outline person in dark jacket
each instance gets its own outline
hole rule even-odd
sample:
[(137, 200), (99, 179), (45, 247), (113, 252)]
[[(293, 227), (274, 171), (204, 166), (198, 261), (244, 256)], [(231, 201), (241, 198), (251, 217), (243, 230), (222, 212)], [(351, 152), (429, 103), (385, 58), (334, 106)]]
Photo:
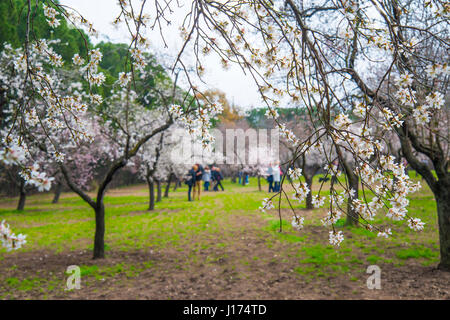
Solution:
[(196, 175), (194, 188), (193, 195), (194, 201), (195, 199), (195, 195), (197, 192), (198, 200), (200, 200), (201, 190), (201, 183), (204, 171), (204, 170), (203, 166), (199, 164), (195, 164)]
[(251, 171), (249, 167), (245, 167), (243, 170), (243, 183), (241, 184), (246, 185), (250, 184), (249, 183), (249, 176)]
[(273, 175), (273, 170), (271, 162), (267, 170), (267, 180), (269, 184), (269, 188), (268, 192), (274, 192), (275, 190), (273, 184), (274, 180)]
[(215, 184), (213, 189), (214, 191), (218, 191), (218, 190), (219, 185), (223, 192), (224, 190), (224, 188), (221, 182), (223, 180), (223, 176), (221, 172), (220, 173), (220, 168), (217, 167), (213, 167), (212, 174), (214, 178)]
[(185, 182), (188, 186), (188, 201), (193, 201), (193, 199), (191, 199), (191, 192), (195, 184), (196, 178), (196, 173), (195, 166), (193, 166), (188, 172), (187, 177)]

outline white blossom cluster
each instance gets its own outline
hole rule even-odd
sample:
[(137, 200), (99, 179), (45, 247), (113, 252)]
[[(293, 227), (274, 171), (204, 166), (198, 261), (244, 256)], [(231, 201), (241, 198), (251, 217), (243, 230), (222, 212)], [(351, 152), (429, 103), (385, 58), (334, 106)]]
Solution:
[[(5, 127), (0, 133), (0, 160), (4, 165), (21, 167), (21, 177), (25, 179), (26, 183), (37, 187), (39, 191), (49, 190), (53, 178), (49, 177), (34, 159), (43, 151), (39, 150), (44, 146), (49, 156), (48, 162), (64, 162), (65, 156), (64, 145), (60, 143), (61, 138), (70, 136), (72, 141), (76, 144), (84, 141), (88, 142), (92, 140), (86, 120), (87, 105), (84, 101), (90, 95), (83, 91), (80, 83), (72, 82), (68, 88), (65, 84), (65, 73), (58, 68), (63, 64), (60, 54), (56, 54), (52, 46), (61, 41), (41, 39), (33, 43), (30, 47), (29, 55), (24, 59), (23, 49), (13, 49), (10, 45), (6, 44), (0, 56), (0, 85), (6, 94), (13, 98), (8, 99), (8, 105), (4, 110), (5, 116), (4, 121)], [(98, 52), (92, 52), (93, 61), (90, 66), (96, 66), (100, 60), (101, 56)], [(31, 135), (27, 136), (22, 135), (21, 130), (23, 124)], [(26, 93), (33, 89), (36, 93), (32, 100)], [(29, 83), (23, 83), (28, 73), (30, 77)], [(74, 56), (74, 61), (81, 59)]]
[(300, 178), (302, 175), (302, 169), (298, 168), (289, 168), (288, 170), (288, 174), (291, 179), (294, 180), (300, 179)]
[(325, 226), (331, 226), (335, 224), (341, 217), (342, 215), (342, 211), (340, 210), (329, 210), (327, 216), (321, 220), (322, 224)]
[(130, 35), (130, 48), (131, 46), (130, 55), (131, 55), (133, 68), (138, 71), (143, 72), (148, 62), (144, 54), (144, 50), (150, 48), (150, 42), (145, 33), (148, 28), (146, 28), (147, 23), (150, 23), (150, 16), (144, 12), (145, 1), (141, 4), (139, 10), (135, 13), (136, 8), (133, 9), (133, 5), (128, 1), (120, 0), (118, 4), (120, 8), (120, 12), (111, 23), (117, 27), (121, 24), (126, 25)]
[[(412, 110), (412, 116), (417, 125), (424, 126), (429, 124), (433, 114), (439, 111), (444, 104), (444, 95), (438, 91), (433, 91), (426, 95), (425, 99), (419, 99), (418, 94), (413, 88), (414, 76), (407, 72), (399, 75), (396, 82), (398, 89), (395, 95), (401, 108), (405, 108), (407, 110)], [(450, 70), (447, 64), (439, 65), (441, 64), (433, 64), (427, 66), (425, 70), (429, 79), (432, 80), (440, 76), (444, 77), (450, 75)], [(388, 119), (395, 118), (391, 110), (383, 112), (387, 115)]]
[[(23, 147), (24, 146), (19, 145), (17, 139), (16, 141), (9, 143), (7, 147), (0, 149), (0, 161), (1, 161), (6, 165), (12, 165), (18, 163), (20, 163), (24, 161), (26, 156), (25, 157), (26, 152)], [(6, 144), (6, 141), (3, 143)]]
[(262, 203), (262, 205), (259, 209), (263, 212), (266, 212), (266, 210), (269, 210), (274, 208), (274, 205), (271, 199), (267, 198), (265, 198)]
[(172, 116), (177, 120), (177, 122), (184, 126), (190, 135), (201, 142), (203, 148), (210, 149), (215, 141), (214, 136), (210, 133), (211, 123), (211, 119), (217, 119), (217, 116), (223, 111), (223, 107), (218, 104), (214, 103), (200, 106), (196, 109), (190, 111), (183, 111), (182, 107), (178, 105), (171, 105), (169, 111)]
[(310, 190), (307, 184), (305, 183), (299, 183), (297, 184), (293, 184), (294, 191), (293, 198), (299, 202), (300, 203), (301, 203), (305, 200), (306, 196), (310, 193)]
[(92, 23), (82, 16), (77, 11), (73, 10), (69, 7), (53, 3), (56, 7), (49, 6), (44, 3), (42, 8), (44, 15), (47, 19), (46, 20), (50, 27), (57, 28), (61, 23), (57, 17), (60, 16), (64, 19), (78, 28), (86, 30), (89, 35), (96, 37), (98, 36), (98, 31), (94, 28)]
[(387, 238), (391, 235), (392, 235), (392, 232), (390, 228), (387, 228), (387, 229), (383, 231), (379, 231), (377, 235), (378, 237), (382, 237)]
[(83, 66), (84, 59), (80, 58), (76, 53), (72, 59), (76, 65), (80, 66), (80, 71), (85, 74), (85, 78), (91, 86), (92, 85), (98, 86), (102, 85), (106, 78), (102, 72), (98, 72), (98, 66), (101, 61), (103, 56), (100, 50), (98, 49), (93, 49), (89, 51), (88, 59), (89, 58), (87, 63)]
[(337, 234), (334, 230), (329, 232), (329, 240), (330, 244), (335, 245), (333, 246), (338, 246), (343, 242), (344, 238), (344, 236), (342, 231), (338, 231)]
[[(407, 209), (409, 202), (407, 196), (420, 188), (420, 183), (412, 181), (406, 173), (403, 164), (396, 163), (393, 155), (381, 155), (377, 160), (373, 160), (375, 153), (384, 151), (384, 146), (379, 140), (375, 140), (372, 132), (375, 128), (367, 128), (363, 126), (359, 126), (346, 115), (340, 113), (334, 123), (336, 130), (332, 138), (334, 143), (345, 150), (351, 150), (359, 160), (354, 167), (354, 172), (359, 178), (362, 184), (367, 187), (375, 194), (370, 200), (358, 199), (354, 189), (348, 188), (339, 193), (335, 189), (331, 190), (328, 203), (330, 208), (326, 217), (321, 220), (322, 224), (329, 227), (335, 225), (337, 221), (347, 214), (345, 204), (349, 204), (357, 214), (368, 222), (373, 221), (376, 214), (381, 211), (385, 213), (387, 217), (395, 221), (402, 220), (407, 220), (410, 228), (416, 231), (422, 230), (424, 225), (418, 218), (409, 218)], [(302, 203), (310, 191), (306, 183), (293, 183), (294, 194), (293, 198)], [(329, 161), (324, 168), (326, 174), (338, 177), (342, 174), (336, 163)], [(326, 198), (319, 194), (312, 196), (312, 203), (315, 208), (319, 208), (325, 205)], [(293, 179), (299, 179), (303, 172), (298, 168), (289, 168), (287, 174)], [(330, 242), (337, 246), (344, 237), (340, 234), (331, 233)], [(379, 231), (379, 236), (387, 238), (391, 233), (389, 228), (384, 231)], [(367, 110), (364, 104), (360, 104), (360, 109)], [(369, 223), (366, 228), (373, 229)]]
[(324, 206), (325, 198), (320, 196), (321, 195), (313, 195), (312, 198), (312, 203), (314, 207), (315, 208), (319, 208), (323, 206)]
[(45, 17), (47, 18), (47, 22), (50, 26), (55, 28), (59, 26), (60, 25), (60, 21), (56, 18), (59, 13), (52, 7), (45, 4), (43, 4), (43, 8)]
[(3, 220), (0, 224), (0, 240), (2, 244), (2, 246), (6, 248), (7, 250), (8, 251), (20, 249), (27, 241), (24, 239), (26, 239), (26, 235), (21, 234), (15, 235), (11, 230), (8, 224)]
[(35, 163), (33, 166), (23, 168), (19, 175), (24, 179), (27, 185), (31, 185), (36, 187), (39, 192), (48, 191), (50, 190), (52, 182), (55, 178), (53, 177), (47, 177), (47, 172), (39, 171), (40, 167)]
[(304, 220), (304, 218), (302, 217), (293, 216), (293, 219), (291, 224), (293, 228), (299, 230), (303, 228)]
[(132, 76), (130, 72), (126, 73), (124, 72), (120, 72), (118, 76), (118, 83), (119, 83), (121, 87), (126, 87), (131, 80), (132, 78)]

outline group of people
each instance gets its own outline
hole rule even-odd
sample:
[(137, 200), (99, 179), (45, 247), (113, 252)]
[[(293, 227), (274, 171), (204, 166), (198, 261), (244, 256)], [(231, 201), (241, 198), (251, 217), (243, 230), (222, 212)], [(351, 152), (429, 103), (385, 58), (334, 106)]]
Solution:
[[(194, 164), (187, 174), (185, 182), (188, 186), (188, 201), (194, 201), (196, 197), (200, 200), (203, 180), (203, 191), (210, 191), (210, 186), (213, 185), (212, 190), (215, 191), (219, 191), (219, 187), (224, 192), (224, 188), (221, 182), (224, 178), (219, 167), (213, 165), (210, 169), (209, 165), (204, 167), (200, 164)], [(268, 192), (280, 192), (280, 187), (281, 177), (283, 176), (283, 172), (278, 161), (270, 164), (266, 171), (266, 178), (269, 184), (269, 188)], [(248, 184), (249, 175), (250, 175), (248, 170), (243, 169), (239, 173), (239, 183), (244, 185)]]
[[(218, 192), (219, 186), (223, 192), (224, 188), (221, 182), (223, 180), (223, 176), (221, 172), (219, 167), (213, 166), (212, 165), (210, 169), (208, 165), (204, 167), (200, 164), (195, 164), (189, 171), (186, 178), (185, 182), (188, 186), (188, 201), (195, 201), (195, 196), (197, 193), (197, 199), (200, 200), (201, 190), (202, 188), (201, 183), (203, 180), (203, 185), (204, 191), (209, 191), (210, 184), (214, 182), (213, 190)], [(192, 191), (192, 197), (190, 196)]]
[(267, 178), (266, 178), (269, 184), (269, 188), (268, 192), (279, 192), (280, 190), (280, 183), (283, 173), (280, 166), (278, 161), (274, 164), (271, 163), (267, 169)]

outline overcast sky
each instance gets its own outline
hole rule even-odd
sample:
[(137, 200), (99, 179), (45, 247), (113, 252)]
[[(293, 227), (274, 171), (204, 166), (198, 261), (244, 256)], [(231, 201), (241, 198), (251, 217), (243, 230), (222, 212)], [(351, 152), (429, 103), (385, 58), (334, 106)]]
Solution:
[[(201, 89), (211, 88), (215, 88), (225, 92), (229, 101), (246, 109), (251, 106), (262, 106), (261, 100), (252, 79), (246, 77), (238, 67), (234, 66), (227, 70), (223, 69), (217, 57), (212, 56), (208, 56), (204, 64), (206, 67), (206, 72), (203, 79), (207, 84), (196, 83)], [(125, 26), (118, 28), (114, 27), (111, 23), (120, 11), (116, 0), (61, 0), (60, 2), (73, 8), (80, 12), (83, 16), (89, 20), (99, 32), (99, 38), (91, 38), (94, 43), (102, 41), (129, 43), (130, 36)], [(164, 36), (168, 46), (167, 50), (164, 46), (158, 30), (148, 31), (147, 35), (151, 43), (151, 51), (158, 52), (158, 56), (162, 56), (167, 62), (175, 57), (182, 42), (178, 28), (180, 23), (184, 17), (188, 6), (181, 8), (172, 8), (176, 10), (170, 18), (172, 25), (164, 28)], [(187, 53), (184, 60), (188, 63), (194, 60)], [(153, 4), (149, 1), (147, 5), (151, 9)], [(190, 0), (185, 2), (189, 4)], [(179, 1), (183, 4), (183, 0)]]

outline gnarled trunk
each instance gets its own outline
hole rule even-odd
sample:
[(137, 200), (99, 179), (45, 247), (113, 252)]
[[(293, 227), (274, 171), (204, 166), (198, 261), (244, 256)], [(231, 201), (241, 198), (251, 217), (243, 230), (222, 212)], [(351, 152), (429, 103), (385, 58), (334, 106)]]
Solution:
[(21, 211), (24, 210), (26, 199), (26, 193), (24, 192), (20, 192), (19, 202), (18, 203), (17, 210)]
[(21, 211), (24, 210), (26, 198), (26, 194), (25, 183), (24, 181), (21, 181), (20, 188), (20, 195), (18, 204), (17, 209), (17, 210)]
[(75, 192), (95, 210), (96, 228), (94, 242), (94, 259), (104, 258), (104, 245), (105, 223), (104, 195), (107, 188), (116, 173), (127, 164), (128, 160), (135, 156), (138, 152), (141, 146), (145, 144), (148, 140), (157, 134), (162, 132), (172, 125), (172, 118), (168, 122), (149, 133), (138, 141), (133, 147), (129, 149), (129, 140), (127, 140), (127, 148), (123, 156), (112, 163), (98, 189), (96, 200), (92, 198), (73, 182), (67, 169), (63, 163), (60, 164), (60, 168), (69, 187)]
[(103, 199), (100, 199), (100, 202), (95, 209), (95, 216), (96, 224), (95, 228), (94, 247), (94, 253), (93, 258), (95, 259), (99, 259), (104, 258), (105, 254), (104, 253), (104, 245), (105, 223), (105, 212), (103, 203)]
[(437, 184), (438, 189), (436, 193), (435, 192), (436, 198), (437, 208), (439, 229), (440, 251), (440, 262), (438, 268), (446, 271), (450, 271), (450, 184), (448, 180), (447, 183), (442, 182)]
[(345, 224), (349, 226), (358, 226), (359, 222), (359, 216), (357, 212), (355, 210), (353, 205), (352, 204), (352, 200), (358, 198), (359, 190), (359, 177), (351, 171), (347, 172), (346, 173), (348, 180), (350, 190), (354, 190), (355, 192), (354, 196), (349, 195), (348, 199), (347, 210), (347, 215)]
[(310, 210), (314, 208), (312, 202), (312, 184), (313, 178), (312, 174), (311, 176), (304, 174), (305, 181), (310, 191), (307, 195), (306, 198), (306, 209), (308, 209)]
[(157, 192), (157, 197), (156, 202), (161, 202), (162, 198), (162, 191), (161, 184), (160, 180), (156, 180)]
[(55, 188), (54, 196), (52, 202), (54, 204), (58, 203), (62, 189), (62, 183), (60, 182), (58, 182)]
[(155, 204), (154, 184), (154, 183), (153, 179), (149, 178), (147, 178), (147, 180), (149, 191), (149, 207), (148, 209), (149, 211), (154, 210)]
[(170, 175), (169, 173), (168, 181), (165, 189), (164, 196), (166, 198), (168, 198), (170, 189), (170, 186), (173, 176), (172, 172)]

